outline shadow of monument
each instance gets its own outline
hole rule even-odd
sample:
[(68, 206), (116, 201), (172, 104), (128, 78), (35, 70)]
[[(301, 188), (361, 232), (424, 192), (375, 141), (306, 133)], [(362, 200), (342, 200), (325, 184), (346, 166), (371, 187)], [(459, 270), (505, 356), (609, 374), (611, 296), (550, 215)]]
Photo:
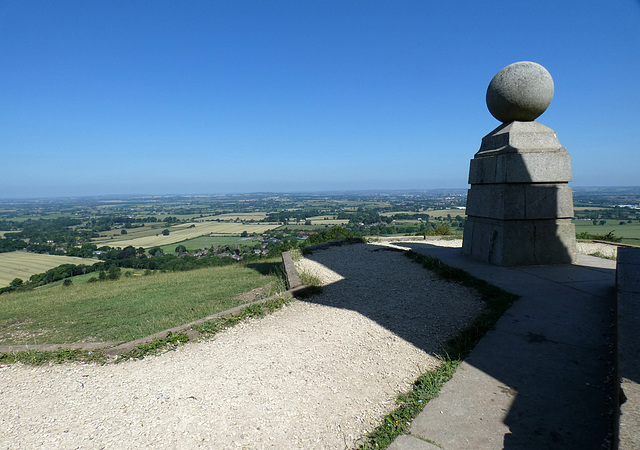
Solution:
[[(480, 349), (470, 355), (466, 362), (508, 386), (516, 394), (504, 420), (510, 431), (504, 437), (503, 448), (593, 448), (610, 441), (613, 431), (613, 336), (612, 319), (615, 271), (596, 273), (571, 265), (577, 258), (573, 209), (570, 156), (559, 142), (555, 131), (535, 121), (525, 122), (512, 121), (504, 123), (484, 137), (480, 148), (470, 163), (467, 212), (462, 253), (480, 262), (493, 264), (498, 267), (471, 265), (446, 251), (437, 251), (445, 262), (476, 268), (474, 275), (522, 297), (504, 316), (479, 345)], [(586, 289), (577, 293), (575, 280), (581, 280)], [(591, 275), (604, 280), (582, 279)], [(539, 284), (534, 277), (546, 280)]]
[[(436, 293), (423, 291), (430, 284), (440, 290), (443, 282), (425, 270), (425, 279), (420, 280), (420, 286), (416, 286), (410, 279), (398, 280), (397, 271), (393, 270), (388, 273), (370, 270), (365, 259), (359, 260), (356, 268), (353, 260), (346, 258), (338, 261), (327, 257), (330, 251), (318, 250), (304, 257), (329, 269), (345, 279), (324, 286), (322, 293), (302, 298), (299, 300), (326, 306), (354, 311), (372, 320), (389, 331), (418, 348), (434, 356), (442, 355), (445, 348), (446, 341), (456, 335), (458, 330), (468, 323), (470, 317), (461, 310), (456, 310), (456, 302), (444, 292)], [(397, 254), (405, 264), (415, 264), (403, 255), (404, 251), (380, 245), (368, 244), (372, 257), (386, 255), (388, 251)], [(384, 292), (370, 288), (369, 281), (373, 277), (387, 288)], [(443, 313), (448, 306), (446, 302), (451, 302), (450, 311)], [(482, 308), (478, 299), (478, 309)], [(350, 295), (345, 295), (346, 290)]]
[[(612, 313), (615, 300), (615, 269), (599, 269), (595, 276), (576, 265), (500, 268), (470, 261), (456, 249), (432, 248), (424, 244), (410, 244), (413, 251), (432, 255), (453, 266), (461, 266), (460, 261), (468, 260), (464, 268), (475, 276), (522, 297), (503, 316), (492, 331), (487, 334), (465, 362), (498, 380), (517, 394), (504, 420), (510, 431), (504, 438), (504, 449), (542, 448), (598, 448), (610, 439), (613, 431), (613, 370), (614, 366)], [(529, 275), (527, 284), (523, 284), (521, 274)], [(557, 274), (559, 266), (564, 268), (563, 275)], [(547, 282), (535, 282), (543, 277)]]
[[(610, 438), (612, 430), (612, 396), (613, 341), (611, 319), (613, 294), (608, 287), (608, 281), (600, 282), (582, 274), (583, 267), (564, 264), (562, 274), (558, 274), (558, 266), (498, 267), (475, 261), (463, 254), (459, 248), (449, 248), (414, 242), (399, 244), (417, 252), (434, 256), (455, 267), (462, 267), (475, 276), (523, 297), (511, 307), (465, 361), (501, 383), (515, 394), (510, 409), (506, 412), (504, 422), (511, 431), (504, 436), (504, 449), (535, 448), (595, 448)], [(434, 341), (429, 329), (443, 326), (441, 317), (429, 317), (429, 305), (415, 301), (404, 303), (403, 297), (410, 287), (392, 298), (385, 298), (366, 292), (367, 278), (349, 279), (349, 261), (328, 263), (321, 250), (307, 257), (347, 277), (343, 280), (326, 287), (333, 294), (312, 296), (304, 301), (357, 311), (419, 348), (432, 354), (441, 354), (444, 340)], [(369, 295), (368, 301), (338, 295), (344, 282), (362, 285), (362, 295)], [(603, 280), (613, 280), (616, 270), (601, 269), (597, 272)], [(580, 281), (570, 286), (563, 277)], [(373, 251), (390, 251), (384, 247), (373, 246)], [(450, 314), (455, 316), (455, 303), (450, 306)], [(369, 273), (369, 277), (381, 277), (385, 274)], [(580, 320), (571, 320), (579, 314)]]

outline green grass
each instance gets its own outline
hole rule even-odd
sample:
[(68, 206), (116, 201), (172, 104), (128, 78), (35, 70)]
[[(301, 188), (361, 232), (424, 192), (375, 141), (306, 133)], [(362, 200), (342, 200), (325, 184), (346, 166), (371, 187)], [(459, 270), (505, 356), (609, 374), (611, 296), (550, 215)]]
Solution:
[(263, 303), (254, 304), (243, 308), (238, 314), (226, 317), (221, 317), (212, 321), (208, 321), (199, 326), (194, 326), (193, 329), (204, 334), (213, 335), (223, 330), (231, 327), (241, 322), (251, 318), (260, 318), (277, 310), (294, 300), (290, 297), (279, 297), (269, 300)]
[(106, 357), (103, 350), (93, 351), (89, 351), (61, 349), (56, 351), (26, 351), (6, 353), (0, 353), (0, 364), (10, 364), (20, 362), (24, 364), (39, 365), (50, 362), (59, 363), (73, 361), (77, 362), (100, 363), (106, 362)]
[(322, 285), (321, 281), (319, 277), (310, 273), (303, 271), (298, 274), (299, 276), (300, 281), (303, 285), (310, 286), (319, 287)]
[(441, 363), (436, 369), (426, 372), (417, 379), (409, 392), (399, 395), (397, 399), (398, 408), (384, 418), (383, 424), (373, 431), (359, 448), (363, 450), (385, 449), (400, 435), (406, 431), (412, 421), (430, 400), (438, 396), (439, 390), (453, 375), (462, 361), (466, 357), (479, 341), (493, 326), (518, 297), (475, 277), (460, 269), (446, 265), (436, 258), (409, 251), (405, 254), (412, 260), (421, 264), (427, 269), (432, 271), (441, 278), (448, 281), (455, 282), (477, 290), (485, 304), (485, 312), (478, 316), (454, 338), (447, 343), (446, 350), (446, 355), (440, 357)]
[[(260, 318), (272, 313), (294, 300), (290, 297), (284, 297), (280, 296), (258, 304), (249, 305), (241, 309), (239, 313), (233, 315), (222, 317), (206, 322), (201, 325), (192, 327), (193, 330), (197, 331), (202, 335), (211, 336), (251, 318)], [(155, 339), (149, 343), (140, 345), (131, 351), (121, 355), (116, 359), (116, 363), (130, 359), (142, 359), (146, 356), (163, 352), (174, 349), (190, 340), (186, 333), (173, 333), (169, 332), (165, 338), (161, 339)]]
[(11, 293), (0, 296), (0, 344), (28, 344), (117, 341), (129, 341), (189, 322), (237, 306), (247, 302), (235, 298), (240, 294), (265, 285), (278, 283), (279, 277), (268, 273), (277, 273), (280, 263), (272, 260), (258, 264), (224, 266), (177, 273), (159, 273), (151, 276), (122, 278), (117, 281), (110, 281), (65, 287), (59, 286), (44, 290)]
[(606, 225), (593, 225), (592, 221), (584, 220), (573, 221), (575, 226), (576, 234), (586, 232), (592, 235), (605, 235), (611, 231), (617, 237), (622, 237), (622, 243), (637, 245), (640, 245), (640, 222), (634, 219), (633, 223), (625, 223), (624, 225), (620, 225), (620, 220), (612, 219), (606, 219)]

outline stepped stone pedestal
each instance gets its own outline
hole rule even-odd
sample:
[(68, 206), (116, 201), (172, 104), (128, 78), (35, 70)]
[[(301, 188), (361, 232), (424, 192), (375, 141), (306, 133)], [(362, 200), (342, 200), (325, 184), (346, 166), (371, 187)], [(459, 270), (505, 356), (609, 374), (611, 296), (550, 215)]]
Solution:
[[(470, 163), (469, 182), (471, 186), (468, 194), (463, 246), (463, 253), (478, 259), (502, 266), (574, 263), (576, 259), (575, 227), (571, 222), (573, 215), (573, 203), (572, 192), (568, 184), (571, 179), (570, 156), (559, 142), (553, 130), (533, 120), (509, 120), (515, 117), (535, 118), (547, 108), (536, 105), (537, 110), (528, 115), (521, 112), (528, 106), (516, 105), (510, 108), (519, 114), (511, 115), (502, 96), (499, 114), (494, 112), (490, 95), (488, 90), (487, 101), (490, 111), (504, 123), (483, 138), (480, 149)], [(533, 63), (526, 63), (532, 65), (515, 72), (521, 79), (532, 68), (537, 74), (543, 67)], [(513, 81), (513, 73), (510, 81), (521, 89), (524, 82), (520, 79)], [(547, 90), (544, 95), (548, 97), (547, 106), (551, 99)], [(551, 98), (554, 92), (551, 84)], [(540, 76), (534, 78), (538, 83)]]

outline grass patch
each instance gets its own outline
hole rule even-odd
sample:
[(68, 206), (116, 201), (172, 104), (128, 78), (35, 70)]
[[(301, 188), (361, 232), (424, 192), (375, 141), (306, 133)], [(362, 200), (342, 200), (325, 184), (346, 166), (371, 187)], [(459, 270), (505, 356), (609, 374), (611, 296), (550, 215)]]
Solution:
[(29, 344), (118, 341), (130, 341), (253, 301), (236, 298), (241, 294), (266, 285), (276, 285), (280, 279), (277, 275), (260, 273), (262, 269), (273, 266), (265, 261), (260, 268), (249, 265), (236, 265), (206, 268), (186, 272), (158, 273), (151, 277), (124, 277), (117, 281), (53, 287), (48, 289), (6, 294), (0, 297), (0, 344)]
[(208, 321), (199, 326), (194, 326), (193, 329), (203, 334), (214, 335), (223, 330), (231, 327), (241, 322), (251, 318), (260, 318), (272, 313), (294, 300), (290, 297), (277, 297), (277, 298), (261, 303), (250, 305), (242, 309), (238, 314), (226, 317), (221, 317), (212, 321)]
[(446, 356), (440, 358), (442, 362), (436, 369), (426, 372), (415, 381), (411, 390), (407, 393), (400, 394), (397, 399), (398, 408), (384, 418), (384, 422), (368, 436), (366, 440), (359, 448), (362, 450), (385, 449), (400, 435), (406, 431), (411, 422), (431, 399), (437, 397), (440, 389), (453, 375), (462, 361), (471, 351), (480, 340), (493, 326), (518, 297), (471, 275), (463, 270), (446, 265), (436, 258), (409, 251), (405, 255), (445, 280), (455, 282), (474, 289), (479, 293), (486, 306), (485, 312), (478, 316), (454, 338), (448, 341), (446, 347)]
[[(272, 313), (294, 300), (290, 297), (277, 297), (266, 302), (253, 304), (241, 309), (239, 313), (232, 315), (205, 322), (201, 325), (192, 327), (192, 329), (209, 338), (219, 332), (252, 318), (260, 318)], [(159, 339), (155, 339), (151, 342), (146, 344), (142, 344), (130, 351), (119, 356), (114, 362), (117, 363), (131, 359), (144, 359), (145, 356), (157, 354), (172, 350), (189, 341), (191, 339), (184, 333), (173, 333), (169, 332), (165, 338)]]
[(300, 281), (303, 285), (317, 287), (321, 287), (322, 283), (319, 277), (317, 276), (304, 271), (303, 271), (298, 274)]
[[(0, 364), (9, 364), (20, 362), (24, 364), (39, 365), (52, 362), (59, 363), (74, 361), (103, 364), (107, 362), (104, 350), (84, 351), (77, 349), (71, 350), (62, 349), (55, 351), (28, 351), (5, 353), (0, 353)], [(209, 337), (221, 331), (234, 326), (241, 322), (253, 318), (260, 318), (272, 313), (293, 301), (292, 297), (278, 297), (262, 303), (250, 305), (244, 308), (237, 314), (205, 322), (204, 325), (192, 327), (202, 335)], [(160, 354), (177, 348), (190, 340), (186, 333), (182, 332), (178, 333), (169, 332), (165, 338), (160, 339), (156, 338), (151, 342), (139, 345), (129, 352), (119, 355), (114, 362), (117, 363), (132, 359), (143, 359), (147, 356)]]
[(190, 340), (188, 336), (184, 333), (175, 333), (169, 332), (165, 338), (160, 339), (156, 338), (152, 342), (145, 344), (141, 344), (129, 352), (123, 354), (118, 357), (115, 362), (116, 363), (131, 359), (142, 359), (148, 355), (154, 355), (174, 349)]
[(77, 361), (91, 363), (106, 363), (106, 358), (103, 350), (88, 351), (84, 351), (76, 349), (72, 350), (65, 349), (61, 349), (56, 351), (26, 351), (6, 353), (0, 353), (0, 364), (10, 364), (18, 362), (25, 364), (36, 365), (40, 365), (51, 362), (58, 363), (73, 361)]

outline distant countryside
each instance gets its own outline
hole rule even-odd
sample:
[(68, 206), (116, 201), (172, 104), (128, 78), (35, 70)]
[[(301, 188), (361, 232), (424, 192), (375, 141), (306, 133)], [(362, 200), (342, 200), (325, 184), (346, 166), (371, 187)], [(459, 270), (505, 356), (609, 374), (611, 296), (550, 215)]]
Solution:
[[(208, 264), (222, 264), (244, 261), (255, 261), (277, 255), (284, 249), (297, 248), (332, 236), (453, 235), (462, 235), (465, 223), (466, 189), (382, 193), (356, 192), (317, 194), (253, 194), (237, 195), (54, 199), (0, 201), (0, 287), (7, 291), (29, 286), (34, 287), (81, 275), (89, 279), (95, 263), (102, 263), (98, 271), (106, 272), (110, 266), (143, 270), (179, 270), (198, 265), (197, 259), (208, 258)], [(606, 240), (640, 246), (640, 188), (574, 188), (575, 222), (577, 238)]]

